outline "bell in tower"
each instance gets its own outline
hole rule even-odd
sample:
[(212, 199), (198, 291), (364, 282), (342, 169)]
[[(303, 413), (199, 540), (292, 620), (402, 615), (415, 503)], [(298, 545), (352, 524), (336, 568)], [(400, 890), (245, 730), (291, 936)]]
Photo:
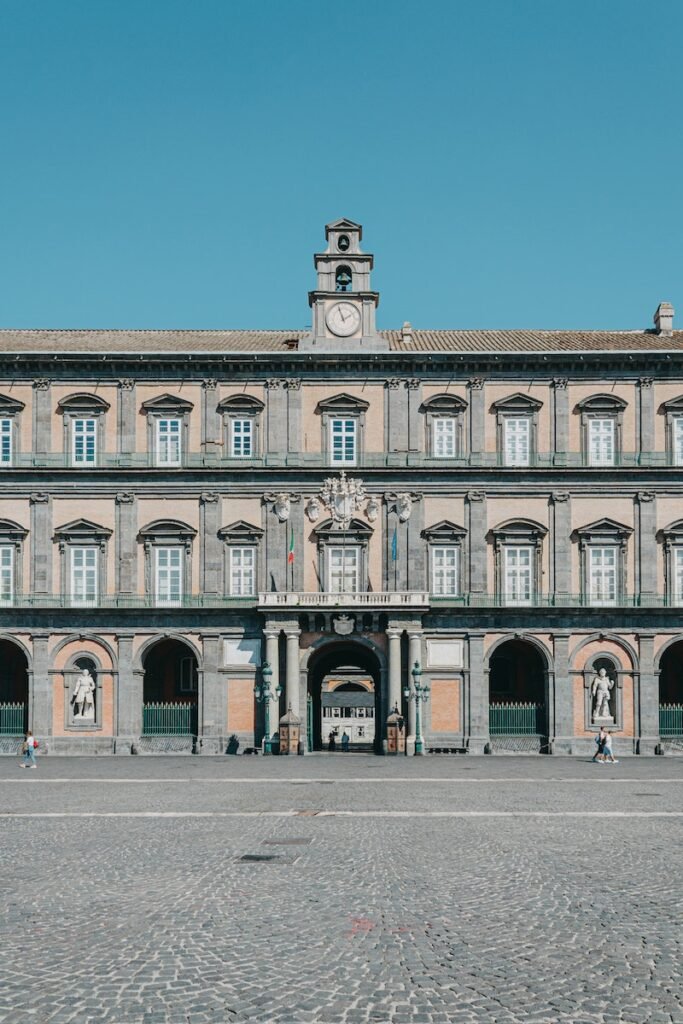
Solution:
[(376, 308), (379, 301), (379, 294), (371, 290), (370, 278), (373, 265), (373, 255), (361, 252), (362, 226), (347, 219), (341, 219), (326, 225), (327, 250), (315, 255), (314, 260), (317, 276), (317, 288), (309, 293), (309, 304), (312, 309), (312, 334), (301, 340), (300, 348), (325, 352), (356, 351), (386, 351), (389, 347), (388, 341), (377, 333), (375, 321)]

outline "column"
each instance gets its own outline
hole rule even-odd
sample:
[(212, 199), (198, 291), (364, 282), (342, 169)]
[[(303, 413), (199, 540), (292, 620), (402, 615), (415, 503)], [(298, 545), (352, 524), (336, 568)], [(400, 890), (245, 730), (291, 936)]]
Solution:
[(227, 732), (227, 688), (224, 675), (219, 672), (221, 661), (221, 638), (214, 634), (202, 634), (203, 650), (203, 668), (201, 681), (202, 687), (200, 698), (201, 719), (200, 730), (202, 741), (201, 749), (203, 753), (217, 754), (222, 752), (221, 738)]
[(32, 670), (30, 684), (30, 694), (29, 727), (38, 739), (52, 735), (52, 717), (53, 713), (52, 682), (49, 672), (49, 662), (48, 647), (49, 633), (37, 633), (32, 635), (33, 653)]
[(272, 671), (271, 682), (271, 689), (273, 696), (270, 706), (270, 729), (271, 737), (277, 737), (280, 714), (280, 702), (274, 694), (279, 683), (279, 629), (265, 629), (266, 653), (265, 659), (268, 663)]
[(300, 659), (299, 646), (300, 630), (287, 628), (285, 632), (286, 638), (286, 699), (287, 709), (291, 706), (292, 712), (301, 719), (300, 710), (299, 692), (300, 686)]
[(485, 450), (485, 382), (483, 378), (473, 378), (468, 381), (470, 396), (470, 451), (472, 455), (482, 454)]
[(640, 674), (634, 677), (634, 716), (635, 749), (638, 754), (652, 755), (660, 740), (659, 731), (659, 682), (654, 666), (654, 634), (639, 634)]
[(52, 594), (52, 555), (51, 532), (51, 504), (49, 494), (44, 492), (30, 494), (29, 500), (30, 504), (31, 575), (30, 582), (32, 595), (43, 596)]
[(552, 682), (552, 691), (549, 695), (548, 720), (549, 738), (553, 745), (553, 754), (571, 754), (571, 740), (574, 734), (573, 679), (569, 671), (569, 634), (557, 633), (553, 635), (554, 649), (554, 676)]
[(553, 427), (555, 460), (557, 464), (562, 465), (566, 463), (566, 457), (569, 447), (569, 417), (568, 384), (567, 378), (555, 378), (552, 382), (554, 390), (554, 420)]
[(213, 492), (202, 492), (200, 496), (200, 549), (201, 553), (200, 572), (200, 585), (204, 594), (215, 595), (222, 593), (221, 579), (222, 573), (221, 542), (218, 534), (221, 505), (219, 493)]
[(639, 578), (635, 583), (641, 596), (646, 597), (656, 595), (658, 590), (657, 579), (658, 549), (656, 538), (656, 497), (653, 491), (641, 491), (637, 493), (638, 549), (638, 560)]
[(137, 743), (142, 730), (142, 711), (143, 695), (142, 690), (143, 674), (135, 672), (133, 660), (133, 634), (118, 634), (117, 638), (118, 650), (118, 670), (116, 696), (116, 710), (117, 734), (115, 746), (116, 754), (131, 754), (133, 745)]
[(571, 531), (571, 515), (570, 494), (566, 491), (556, 491), (551, 493), (553, 531), (552, 536), (552, 589), (556, 605), (564, 603), (572, 591), (571, 580), (571, 570), (572, 566), (570, 537)]
[(468, 491), (466, 496), (468, 519), (469, 569), (469, 590), (474, 594), (487, 594), (487, 560), (488, 554), (486, 537), (487, 531), (487, 508), (485, 491)]
[(116, 564), (116, 592), (125, 595), (134, 595), (138, 592), (137, 579), (137, 509), (135, 499), (135, 495), (129, 492), (118, 492), (115, 497), (115, 542)]
[(653, 377), (643, 377), (638, 380), (639, 390), (639, 427), (637, 443), (639, 453), (643, 454), (653, 452), (655, 444), (654, 438), (655, 432), (655, 415), (653, 381)]
[(218, 395), (218, 381), (214, 378), (207, 378), (202, 381), (201, 402), (201, 450), (203, 454), (212, 455), (219, 455), (221, 451), (220, 440), (220, 415), (217, 411)]
[(34, 394), (33, 399), (33, 450), (36, 455), (42, 455), (48, 453), (52, 450), (51, 430), (51, 403), (50, 380), (46, 378), (40, 378), (33, 381)]
[(120, 455), (131, 455), (135, 452), (136, 446), (135, 430), (136, 422), (136, 414), (135, 405), (136, 397), (134, 380), (130, 378), (119, 379), (117, 419), (118, 437), (118, 450)]
[(387, 716), (391, 714), (395, 708), (401, 709), (402, 705), (401, 682), (401, 641), (402, 629), (387, 629), (386, 633), (388, 640), (389, 679)]
[[(422, 666), (422, 636), (421, 632), (408, 631), (409, 647), (408, 684), (412, 688), (412, 673), (416, 660)], [(417, 738), (416, 725), (416, 701), (409, 698), (408, 705), (408, 729), (406, 739), (406, 752), (412, 756), (415, 751), (415, 742)], [(424, 736), (424, 719), (425, 705), (423, 704), (421, 709), (422, 717), (422, 732)]]
[(468, 663), (466, 704), (468, 713), (468, 748), (470, 753), (480, 754), (484, 752), (485, 745), (489, 742), (489, 703), (488, 680), (484, 670), (484, 656), (483, 651), (484, 633), (469, 633), (468, 638)]

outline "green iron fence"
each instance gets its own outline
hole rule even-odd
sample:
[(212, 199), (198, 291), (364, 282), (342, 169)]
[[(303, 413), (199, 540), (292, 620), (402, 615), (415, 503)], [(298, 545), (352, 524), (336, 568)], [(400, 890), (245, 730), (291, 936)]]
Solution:
[(683, 736), (683, 704), (664, 704), (659, 706), (659, 731), (661, 737), (674, 736), (679, 737)]
[(189, 703), (150, 703), (143, 705), (143, 735), (196, 735), (196, 728), (197, 708), (195, 704)]
[(540, 703), (526, 702), (508, 702), (489, 705), (489, 727), (490, 735), (544, 735), (546, 731), (545, 724), (545, 705)]
[(25, 730), (25, 704), (21, 703), (4, 703), (0, 705), (0, 735), (19, 736), (23, 735)]

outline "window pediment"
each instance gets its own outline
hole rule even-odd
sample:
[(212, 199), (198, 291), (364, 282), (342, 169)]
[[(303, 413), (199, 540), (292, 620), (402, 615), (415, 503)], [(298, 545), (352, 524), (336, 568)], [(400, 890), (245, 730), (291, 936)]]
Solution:
[(491, 409), (499, 412), (522, 413), (530, 413), (542, 408), (543, 402), (524, 393), (516, 393), (492, 403)]
[(89, 540), (93, 542), (99, 542), (111, 536), (113, 531), (109, 528), (101, 526), (91, 521), (84, 518), (80, 518), (69, 522), (55, 529), (54, 538), (60, 540), (70, 540), (74, 542), (86, 542)]
[(15, 522), (7, 519), (0, 519), (0, 540), (4, 542), (10, 541), (15, 543), (22, 540), (28, 535), (28, 530)]
[(195, 407), (188, 400), (166, 393), (142, 403), (141, 407), (144, 413), (170, 413), (181, 414), (189, 412)]
[(617, 543), (623, 543), (633, 532), (633, 528), (624, 525), (606, 517), (589, 524), (578, 528), (574, 532), (575, 536), (585, 543), (599, 541)]
[[(683, 395), (665, 402), (660, 405), (660, 411), (666, 411), (674, 413), (683, 413)], [(0, 400), (1, 402), (1, 395)]]
[(254, 526), (242, 520), (240, 520), (221, 528), (218, 532), (218, 537), (227, 542), (234, 543), (256, 544), (261, 538), (264, 532), (262, 528)]
[(259, 399), (253, 396), (244, 394), (230, 396), (224, 399), (217, 405), (217, 411), (223, 413), (247, 413), (256, 414), (262, 411), (264, 407), (264, 403)]
[(509, 542), (530, 543), (542, 539), (548, 532), (548, 528), (539, 523), (529, 519), (518, 518), (505, 521), (493, 528), (490, 532), (493, 538), (499, 542)]
[(16, 414), (25, 408), (25, 403), (11, 397), (0, 394), (0, 416), (14, 415)]
[(615, 395), (605, 393), (590, 396), (584, 399), (576, 405), (576, 409), (587, 412), (595, 412), (616, 413), (625, 409), (628, 403), (623, 399)]
[(683, 519), (673, 522), (658, 532), (658, 539), (666, 541), (670, 543), (683, 543)]
[(459, 542), (468, 533), (465, 529), (447, 520), (443, 520), (422, 530), (422, 537), (428, 541), (434, 543), (440, 542), (447, 543)]
[(369, 402), (346, 393), (339, 394), (322, 400), (318, 403), (318, 410), (330, 413), (339, 412), (343, 413), (353, 412), (357, 413), (366, 411), (369, 407)]
[(423, 412), (450, 414), (455, 415), (464, 411), (467, 407), (467, 402), (463, 399), (456, 395), (448, 394), (438, 394), (427, 399), (422, 403), (421, 410)]
[(138, 538), (142, 540), (149, 540), (175, 542), (190, 540), (196, 536), (197, 530), (185, 523), (175, 520), (165, 519), (153, 521), (139, 531)]
[(373, 534), (373, 529), (366, 523), (359, 519), (352, 519), (347, 529), (342, 529), (341, 524), (335, 523), (333, 519), (328, 519), (315, 528), (313, 532), (315, 536), (321, 539), (325, 539), (329, 538), (339, 542), (345, 538), (353, 542), (362, 539), (369, 539)]
[(66, 412), (76, 414), (84, 413), (97, 414), (101, 414), (109, 410), (110, 404), (99, 396), (86, 393), (75, 393), (60, 400), (57, 407), (60, 412)]

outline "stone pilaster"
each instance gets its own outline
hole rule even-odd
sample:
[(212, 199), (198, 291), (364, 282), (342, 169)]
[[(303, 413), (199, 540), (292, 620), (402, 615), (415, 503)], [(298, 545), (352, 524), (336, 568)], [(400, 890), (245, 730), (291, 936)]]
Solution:
[(644, 597), (655, 595), (658, 589), (657, 580), (657, 568), (660, 555), (656, 538), (656, 497), (653, 491), (642, 491), (637, 493), (637, 521), (638, 527), (637, 568), (639, 577), (636, 581), (636, 591)]
[(286, 378), (282, 383), (286, 400), (287, 432), (287, 453), (297, 454), (303, 451), (302, 403), (301, 378)]
[(659, 682), (654, 665), (654, 634), (639, 634), (639, 653), (640, 673), (634, 679), (634, 714), (635, 749), (638, 754), (652, 755), (660, 739), (659, 734)]
[(424, 528), (424, 502), (421, 495), (414, 495), (410, 518), (406, 523), (405, 568), (405, 591), (421, 591), (428, 589), (428, 585), (425, 561), (426, 557), (426, 546), (422, 535)]
[(45, 492), (38, 492), (30, 495), (31, 548), (31, 572), (30, 581), (31, 593), (35, 596), (44, 596), (52, 593), (52, 554), (51, 531), (51, 502), (50, 495)]
[(573, 679), (569, 671), (569, 634), (557, 633), (553, 635), (554, 649), (554, 673), (550, 681), (548, 716), (549, 738), (553, 745), (553, 754), (571, 754), (571, 738), (574, 732), (573, 691)]
[(486, 420), (485, 401), (485, 381), (481, 378), (473, 378), (468, 381), (470, 418), (469, 425), (469, 445), (471, 454), (476, 455), (485, 452), (485, 424)]
[(653, 377), (641, 377), (638, 381), (639, 388), (638, 392), (639, 400), (638, 404), (639, 418), (637, 444), (639, 453), (648, 453), (654, 451), (655, 420)]
[(468, 524), (469, 566), (469, 591), (476, 594), (487, 594), (487, 579), (488, 575), (487, 568), (488, 555), (486, 538), (487, 530), (487, 505), (485, 491), (469, 491), (466, 495), (466, 501)]
[(286, 641), (286, 674), (285, 701), (288, 709), (290, 706), (294, 714), (300, 718), (300, 654), (299, 645), (300, 629), (288, 627), (285, 631)]
[(115, 543), (116, 565), (116, 589), (119, 594), (135, 595), (138, 591), (137, 578), (137, 506), (135, 496), (132, 492), (118, 492), (115, 498)]
[(51, 381), (46, 378), (38, 378), (33, 381), (33, 452), (38, 456), (52, 452), (51, 424)]
[(287, 451), (288, 442), (287, 403), (288, 392), (283, 386), (283, 381), (278, 378), (271, 378), (266, 381), (266, 406), (265, 410), (266, 428), (266, 458), (273, 456), (284, 456)]
[(465, 690), (467, 745), (470, 753), (478, 754), (483, 753), (486, 745), (489, 741), (489, 702), (488, 679), (484, 669), (484, 656), (483, 651), (484, 633), (469, 633), (468, 637), (467, 650), (467, 665), (465, 683)]
[(29, 726), (33, 733), (39, 740), (52, 735), (53, 709), (52, 678), (49, 674), (48, 633), (36, 633), (32, 635), (33, 653), (32, 668), (30, 682), (30, 703)]
[(388, 378), (385, 383), (385, 451), (390, 454), (394, 452), (405, 452), (408, 448), (408, 434), (409, 430), (408, 411), (408, 393), (401, 378)]
[(219, 494), (215, 492), (203, 492), (200, 496), (200, 585), (202, 593), (209, 595), (218, 595), (223, 592), (222, 583), (222, 558), (221, 543), (218, 533), (220, 525), (221, 504)]
[(142, 731), (143, 677), (142, 671), (135, 672), (133, 657), (133, 634), (119, 634), (117, 638), (118, 650), (118, 673), (116, 693), (117, 725), (116, 754), (130, 754), (132, 745), (136, 743)]
[(572, 591), (571, 568), (572, 564), (571, 551), (571, 505), (569, 491), (556, 491), (551, 493), (552, 517), (552, 576), (551, 585), (556, 603), (561, 603)]
[(404, 383), (407, 394), (408, 410), (407, 414), (408, 434), (408, 452), (423, 452), (425, 443), (424, 426), (420, 410), (423, 398), (422, 381), (418, 378), (407, 378)]
[(552, 381), (554, 398), (553, 437), (554, 452), (558, 463), (563, 465), (569, 448), (569, 416), (568, 383), (567, 378), (556, 378)]
[(201, 450), (203, 454), (212, 455), (217, 455), (222, 452), (221, 441), (221, 417), (217, 410), (218, 400), (218, 381), (214, 378), (206, 378), (202, 381), (201, 400)]
[(227, 688), (225, 675), (219, 671), (222, 663), (221, 653), (222, 641), (219, 636), (212, 634), (203, 634), (203, 669), (201, 679), (200, 708), (201, 717), (200, 722), (201, 748), (203, 753), (216, 754), (221, 753), (219, 738), (225, 735), (227, 728)]
[(118, 443), (118, 450), (120, 455), (132, 455), (136, 449), (136, 399), (135, 380), (131, 378), (119, 379), (117, 415)]

